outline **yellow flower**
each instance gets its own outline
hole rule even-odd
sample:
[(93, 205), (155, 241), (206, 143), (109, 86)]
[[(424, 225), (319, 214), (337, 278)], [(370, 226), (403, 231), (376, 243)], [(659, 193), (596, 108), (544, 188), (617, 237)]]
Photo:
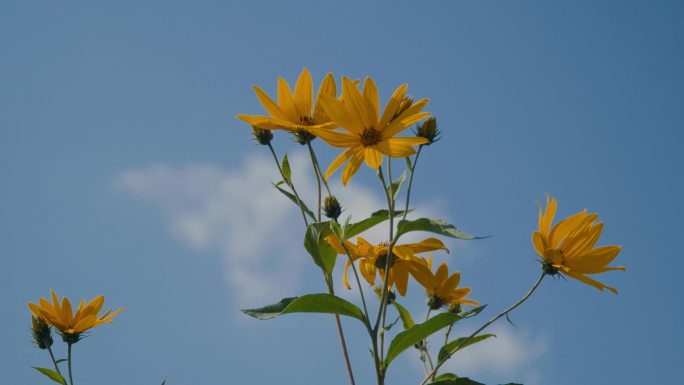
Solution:
[(41, 319), (55, 327), (64, 335), (70, 335), (77, 336), (86, 331), (105, 323), (110, 323), (115, 316), (124, 309), (119, 309), (114, 312), (107, 310), (103, 315), (98, 315), (103, 306), (104, 300), (104, 296), (99, 296), (95, 298), (87, 304), (85, 299), (82, 300), (75, 314), (73, 314), (72, 306), (68, 298), (63, 296), (61, 304), (55, 292), (51, 291), (52, 299), (52, 303), (43, 298), (39, 298), (39, 304), (32, 303), (28, 303), (28, 307), (34, 316)]
[(275, 130), (286, 130), (294, 133), (309, 132), (310, 128), (331, 129), (336, 126), (325, 113), (320, 103), (321, 96), (329, 96), (334, 98), (336, 94), (336, 84), (332, 74), (328, 73), (319, 87), (317, 99), (314, 106), (313, 93), (313, 83), (309, 72), (305, 67), (297, 80), (293, 94), (287, 81), (278, 76), (278, 99), (277, 103), (265, 92), (258, 86), (253, 86), (257, 96), (269, 116), (236, 115), (236, 117), (260, 129)]
[[(430, 141), (420, 137), (394, 137), (399, 133), (428, 116), (428, 112), (420, 112), (428, 104), (428, 99), (423, 99), (411, 105), (402, 104), (407, 87), (406, 83), (397, 88), (381, 115), (379, 108), (379, 97), (375, 83), (370, 77), (366, 78), (363, 87), (363, 94), (360, 93), (355, 83), (344, 76), (342, 81), (344, 100), (339, 100), (329, 96), (321, 96), (322, 105), (325, 111), (336, 124), (348, 132), (313, 128), (311, 132), (334, 147), (347, 149), (332, 162), (325, 174), (326, 181), (343, 163), (348, 162), (342, 174), (342, 182), (346, 185), (359, 168), (363, 160), (371, 168), (378, 169), (382, 163), (384, 155), (391, 157), (405, 157), (415, 154), (414, 145), (425, 144)], [(402, 108), (403, 112), (397, 113)]]
[(551, 228), (556, 211), (557, 204), (556, 199), (547, 196), (547, 205), (543, 214), (541, 206), (539, 212), (539, 229), (533, 233), (533, 244), (538, 254), (542, 257), (545, 271), (550, 274), (562, 273), (573, 278), (602, 290), (606, 288), (616, 294), (618, 290), (607, 286), (586, 276), (588, 274), (596, 274), (614, 270), (626, 270), (621, 266), (612, 267), (606, 266), (615, 259), (621, 250), (621, 246), (608, 246), (594, 247), (600, 236), (603, 228), (603, 222), (595, 223), (599, 216), (595, 213), (588, 214), (586, 209), (580, 212), (562, 220)]
[[(396, 284), (397, 290), (402, 296), (406, 296), (409, 275), (412, 270), (412, 266), (422, 262), (414, 254), (442, 249), (448, 251), (445, 245), (439, 240), (435, 238), (428, 238), (418, 243), (410, 244), (395, 245), (392, 250), (393, 257), (390, 262), (389, 280), (388, 284), (390, 289)], [(359, 261), (359, 271), (370, 285), (374, 285), (377, 273), (384, 280), (384, 268), (387, 262), (388, 244), (373, 245), (361, 237), (357, 237), (357, 245), (347, 240), (345, 244), (350, 253), (351, 261), (348, 259), (345, 266), (343, 277), (343, 283), (346, 288), (350, 288), (347, 275), (352, 261)], [(325, 239), (339, 254), (347, 254), (336, 236), (330, 236)]]
[(432, 257), (425, 264), (414, 264), (411, 272), (415, 279), (425, 288), (429, 298), (428, 304), (431, 309), (437, 309), (446, 304), (462, 304), (476, 306), (480, 304), (473, 300), (464, 297), (471, 292), (471, 288), (457, 288), (460, 281), (460, 273), (456, 271), (453, 275), (449, 276), (448, 267), (446, 263), (442, 263), (437, 270), (435, 274), (432, 273)]

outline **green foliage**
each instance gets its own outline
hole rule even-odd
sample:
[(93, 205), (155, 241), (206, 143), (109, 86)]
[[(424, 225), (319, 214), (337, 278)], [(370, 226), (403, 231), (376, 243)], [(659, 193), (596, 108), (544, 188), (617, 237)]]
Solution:
[(285, 298), (277, 303), (260, 308), (252, 309), (242, 309), (241, 311), (246, 314), (255, 318), (264, 320), (274, 318), (281, 315), (293, 313), (318, 313), (335, 314), (352, 317), (363, 321), (364, 317), (362, 311), (355, 305), (345, 300), (330, 294), (321, 294), (311, 294), (298, 297)]
[(57, 372), (53, 370), (46, 368), (36, 367), (32, 367), (36, 370), (41, 373), (55, 382), (56, 382), (63, 385), (67, 385), (65, 379)]
[(391, 186), (393, 197), (393, 201), (396, 201), (398, 195), (400, 190), (406, 179), (406, 171), (404, 171), (401, 176), (393, 181), (390, 186)]
[(429, 385), (485, 385), (485, 384), (472, 380), (466, 377), (457, 377), (459, 378), (451, 379), (444, 379), (429, 383)]
[(414, 326), (415, 323), (409, 311), (401, 305), (395, 301), (393, 304), (397, 310), (398, 313), (404, 327), (404, 329), (408, 329), (413, 326)]
[(284, 179), (285, 179), (288, 183), (291, 182), (291, 169), (289, 164), (288, 157), (287, 153), (286, 153), (283, 158), (282, 162), (282, 166), (281, 166)]
[(433, 382), (443, 380), (455, 380), (459, 378), (456, 374), (452, 373), (444, 373), (435, 377)]
[(316, 219), (315, 215), (306, 205), (303, 201), (298, 201), (296, 197), (291, 193), (280, 187), (280, 185), (284, 184), (286, 182), (282, 181), (281, 181), (277, 183), (273, 183), (274, 187), (278, 190), (288, 198), (296, 205), (301, 205), (301, 206), (304, 211), (311, 219), (315, 221)]
[[(372, 213), (370, 217), (363, 220), (357, 223), (345, 224), (344, 229), (344, 235), (345, 239), (349, 239), (354, 236), (360, 234), (365, 231), (389, 219), (389, 210), (379, 210)], [(403, 215), (403, 211), (394, 211), (394, 216), (397, 217)]]
[(424, 218), (420, 218), (415, 220), (402, 220), (398, 223), (397, 232), (397, 236), (414, 231), (423, 231), (465, 240), (479, 239), (483, 237), (477, 237), (463, 232), (459, 230), (454, 226), (440, 219)]
[(456, 348), (460, 345), (467, 340), (457, 351), (481, 341), (482, 341), (491, 337), (497, 337), (493, 334), (485, 334), (474, 337), (469, 340), (465, 337), (458, 338), (444, 345), (440, 350), (438, 356), (438, 363), (448, 358), (449, 355), (455, 353), (451, 351)]
[(407, 349), (414, 345), (419, 343), (431, 335), (449, 325), (454, 323), (463, 318), (462, 316), (451, 313), (441, 313), (431, 318), (424, 323), (416, 324), (402, 332), (396, 335), (390, 344), (384, 364), (386, 369), (395, 357)]
[(304, 242), (304, 247), (311, 256), (315, 264), (321, 268), (326, 276), (330, 275), (334, 269), (337, 253), (325, 240), (325, 236), (334, 235), (330, 226), (330, 222), (317, 222), (309, 225), (306, 232)]

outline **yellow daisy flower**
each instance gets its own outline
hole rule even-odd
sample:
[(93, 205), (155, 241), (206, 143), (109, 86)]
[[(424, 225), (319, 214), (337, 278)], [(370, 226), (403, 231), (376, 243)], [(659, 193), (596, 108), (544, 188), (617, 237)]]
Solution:
[(87, 304), (85, 299), (82, 300), (74, 315), (69, 298), (63, 297), (61, 304), (55, 292), (51, 291), (52, 299), (52, 303), (43, 298), (39, 298), (39, 304), (32, 303), (28, 303), (29, 308), (34, 317), (42, 319), (56, 328), (64, 335), (73, 336), (78, 340), (78, 336), (84, 332), (105, 323), (110, 323), (115, 316), (124, 309), (119, 309), (113, 312), (111, 309), (100, 315), (98, 314), (102, 308), (104, 301), (104, 296), (99, 296), (95, 298)]
[(606, 266), (615, 259), (621, 250), (621, 246), (608, 246), (594, 247), (600, 236), (603, 228), (603, 222), (595, 223), (599, 215), (595, 213), (588, 214), (586, 209), (563, 220), (551, 227), (556, 211), (557, 205), (556, 199), (547, 195), (547, 203), (545, 211), (540, 207), (539, 212), (539, 229), (533, 233), (533, 244), (538, 254), (542, 257), (545, 271), (551, 275), (561, 273), (602, 290), (606, 288), (617, 295), (617, 290), (585, 276), (589, 274), (596, 274), (614, 270), (627, 270), (621, 266), (611, 267)]
[[(352, 262), (358, 260), (359, 271), (369, 285), (374, 285), (377, 274), (384, 280), (385, 273), (384, 268), (387, 262), (388, 244), (373, 245), (361, 237), (357, 237), (357, 245), (349, 241), (344, 242), (350, 254), (351, 260), (347, 259), (343, 275), (343, 283), (348, 290), (350, 287), (347, 275)], [(409, 275), (412, 270), (412, 266), (420, 262), (420, 258), (416, 257), (415, 254), (442, 249), (448, 251), (445, 245), (439, 240), (435, 238), (428, 238), (418, 243), (395, 245), (392, 250), (393, 257), (390, 261), (389, 282), (389, 288), (396, 285), (398, 291), (402, 296), (406, 296)], [(339, 254), (347, 254), (336, 236), (330, 236), (325, 239), (335, 250)]]
[(327, 95), (321, 96), (322, 107), (335, 124), (348, 132), (315, 128), (310, 131), (332, 146), (347, 149), (332, 162), (325, 174), (326, 179), (346, 162), (348, 162), (342, 174), (342, 181), (345, 186), (359, 168), (363, 160), (371, 168), (378, 169), (382, 163), (384, 155), (391, 157), (405, 157), (415, 154), (413, 146), (428, 143), (427, 138), (417, 137), (394, 137), (413, 124), (429, 116), (429, 112), (421, 112), (429, 100), (423, 99), (407, 107), (402, 104), (407, 87), (406, 83), (395, 90), (383, 112), (380, 114), (378, 91), (372, 78), (366, 78), (363, 87), (363, 94), (360, 93), (355, 83), (344, 76), (342, 82), (344, 100), (339, 100)]
[(431, 309), (437, 309), (447, 304), (462, 304), (474, 306), (480, 305), (477, 301), (465, 298), (472, 290), (469, 288), (457, 288), (460, 281), (460, 273), (456, 272), (449, 277), (448, 267), (446, 263), (442, 263), (437, 270), (435, 274), (432, 273), (432, 257), (424, 263), (414, 264), (411, 272), (415, 279), (425, 288), (429, 298), (428, 304)]
[(297, 80), (293, 94), (287, 81), (281, 77), (278, 77), (278, 100), (277, 104), (264, 90), (254, 84), (253, 89), (269, 116), (237, 115), (236, 117), (258, 128), (270, 130), (285, 130), (296, 134), (307, 133), (311, 128), (326, 129), (331, 129), (336, 126), (326, 114), (321, 105), (321, 96), (327, 96), (334, 98), (336, 94), (336, 84), (332, 74), (328, 73), (320, 85), (317, 98), (313, 101), (313, 83), (308, 69), (304, 68)]

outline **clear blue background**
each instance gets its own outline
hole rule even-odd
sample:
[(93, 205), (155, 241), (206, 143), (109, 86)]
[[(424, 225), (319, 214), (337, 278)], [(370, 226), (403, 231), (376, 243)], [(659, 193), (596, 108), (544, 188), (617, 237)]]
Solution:
[[(628, 267), (628, 272), (606, 274), (599, 279), (620, 289), (618, 297), (572, 281), (546, 281), (534, 298), (513, 316), (517, 326), (548, 336), (549, 349), (536, 365), (544, 385), (677, 383), (683, 354), (681, 288), (682, 186), (684, 109), (684, 5), (679, 1), (520, 1), (474, 2), (450, 1), (377, 2), (204, 1), (114, 2), (21, 0), (0, 3), (0, 342), (0, 385), (46, 384), (29, 366), (47, 364), (45, 353), (31, 346), (26, 302), (48, 294), (50, 287), (75, 298), (106, 293), (108, 305), (127, 307), (113, 325), (104, 326), (78, 347), (80, 384), (157, 384), (167, 377), (169, 384), (266, 383), (316, 384), (324, 373), (333, 373), (328, 384), (344, 384), (346, 380), (329, 318), (295, 316), (265, 323), (240, 319), (222, 274), (222, 257), (218, 251), (199, 252), (183, 246), (170, 236), (159, 208), (117, 189), (113, 180), (123, 171), (161, 163), (177, 167), (195, 163), (232, 168), (259, 148), (252, 145), (248, 129), (232, 116), (262, 111), (249, 86), (258, 83), (272, 93), (277, 74), (293, 81), (305, 65), (317, 82), (327, 71), (354, 77), (375, 76), (384, 96), (401, 82), (409, 82), (412, 95), (431, 97), (430, 110), (438, 117), (444, 138), (426, 154), (415, 192), (425, 200), (443, 200), (450, 210), (444, 216), (472, 232), (495, 235), (477, 244), (478, 260), (461, 268), (480, 301), (491, 304), (488, 315), (514, 301), (538, 275), (529, 236), (537, 220), (535, 203), (546, 191), (558, 196), (562, 216), (586, 207), (600, 213), (606, 224), (602, 242), (625, 247), (617, 262)], [(372, 381), (363, 332), (349, 331), (359, 384)], [(391, 384), (414, 384), (419, 377), (415, 365), (393, 367)], [(502, 382), (516, 379), (484, 374), (483, 381)], [(308, 266), (302, 273), (313, 281), (317, 272)], [(365, 170), (358, 183), (374, 182)], [(331, 150), (320, 155), (328, 161), (334, 154)]]

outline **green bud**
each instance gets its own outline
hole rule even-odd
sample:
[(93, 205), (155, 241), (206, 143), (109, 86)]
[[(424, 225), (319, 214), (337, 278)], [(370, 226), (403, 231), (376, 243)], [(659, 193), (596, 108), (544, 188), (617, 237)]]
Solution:
[(448, 312), (455, 314), (461, 313), (462, 309), (461, 310), (461, 305), (458, 303), (451, 303), (448, 308)]
[(437, 126), (436, 118), (430, 117), (421, 124), (415, 132), (418, 137), (422, 137), (427, 139), (430, 141), (425, 145), (429, 145), (439, 140), (440, 132)]
[(553, 266), (550, 262), (546, 260), (542, 260), (541, 263), (543, 272), (548, 275), (554, 276), (555, 275), (559, 274), (559, 273), (558, 269)]
[(262, 129), (258, 127), (254, 126), (252, 126), (252, 130), (255, 140), (261, 145), (268, 145), (271, 141), (273, 138), (273, 134), (270, 130)]
[(342, 212), (342, 208), (339, 202), (335, 196), (330, 195), (325, 198), (324, 207), (324, 213), (326, 217), (336, 221)]
[(51, 333), (51, 327), (41, 318), (32, 317), (32, 335), (34, 342), (38, 348), (43, 349), (43, 350), (49, 348), (53, 343), (53, 339)]
[(400, 105), (393, 117), (392, 120), (396, 118), (412, 106), (413, 102), (413, 97), (409, 96), (404, 96), (400, 103)]
[(293, 133), (296, 142), (302, 145), (306, 145), (307, 144), (316, 138), (316, 136), (307, 131), (303, 130), (298, 130)]

